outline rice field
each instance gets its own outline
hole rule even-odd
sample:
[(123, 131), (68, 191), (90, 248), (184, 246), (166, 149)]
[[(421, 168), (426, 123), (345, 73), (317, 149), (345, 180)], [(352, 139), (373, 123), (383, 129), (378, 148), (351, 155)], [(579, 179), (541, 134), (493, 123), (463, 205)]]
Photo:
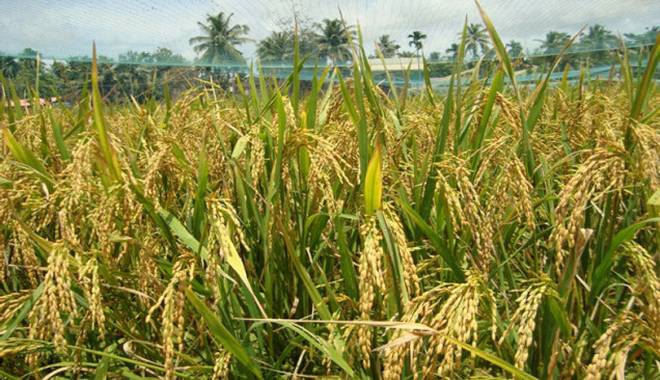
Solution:
[(373, 82), (364, 49), (355, 45), (353, 74), (321, 68), (308, 88), (302, 92), (298, 75), (304, 61), (296, 54), (292, 76), (280, 82), (252, 74), (232, 95), (213, 83), (166, 101), (118, 105), (104, 102), (93, 65), (90, 87), (72, 107), (36, 106), (27, 111), (3, 99), (0, 112), (0, 378), (145, 379), (303, 378), (389, 379), (472, 378), (561, 379), (658, 378), (660, 374), (660, 283), (658, 276), (660, 205), (660, 94), (653, 76), (660, 54), (658, 41), (649, 55), (645, 71), (633, 72), (623, 50), (618, 80), (550, 82), (549, 77), (532, 86), (517, 86), (512, 63), (487, 15), (482, 15), (499, 58), (484, 78), (476, 69), (468, 80), (452, 78), (448, 92), (383, 90)]

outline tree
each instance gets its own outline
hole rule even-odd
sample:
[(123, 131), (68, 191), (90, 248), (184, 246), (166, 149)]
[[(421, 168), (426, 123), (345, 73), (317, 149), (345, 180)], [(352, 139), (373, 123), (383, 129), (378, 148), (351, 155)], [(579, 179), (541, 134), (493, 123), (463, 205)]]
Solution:
[(317, 25), (307, 16), (303, 14), (300, 8), (301, 4), (292, 1), (290, 5), (291, 7), (291, 16), (278, 19), (276, 22), (277, 28), (289, 38), (289, 43), (290, 59), (292, 62), (293, 54), (294, 37), (297, 32), (298, 40), (298, 45), (299, 53), (301, 58), (306, 58), (306, 64), (312, 64), (319, 63), (320, 59), (317, 47), (318, 36), (316, 32)]
[(626, 39), (627, 44), (636, 47), (645, 47), (652, 46), (655, 42), (656, 35), (660, 32), (660, 26), (656, 26), (652, 27), (647, 27), (645, 32), (639, 34), (631, 33), (625, 33), (624, 36)]
[(452, 43), (450, 47), (451, 48), (446, 49), (445, 52), (445, 53), (449, 55), (449, 57), (455, 60), (456, 58), (457, 60), (459, 49), (459, 45), (456, 43)]
[(398, 52), (398, 57), (403, 58), (414, 58), (416, 57), (416, 53), (414, 52), (408, 51)]
[(520, 42), (518, 42), (514, 40), (513, 40), (506, 44), (508, 56), (509, 55), (511, 59), (517, 59), (522, 58), (523, 54), (523, 48)]
[(7, 78), (11, 78), (15, 77), (19, 70), (20, 66), (16, 60), (12, 57), (3, 55), (4, 54), (0, 53), (0, 72)]
[(540, 54), (544, 56), (538, 59), (538, 63), (544, 63), (548, 65), (552, 64), (555, 60), (556, 56), (567, 43), (570, 39), (570, 37), (567, 33), (555, 31), (550, 31), (546, 33), (545, 39), (541, 40), (536, 40), (541, 43), (540, 48)]
[[(299, 48), (299, 52), (301, 57), (307, 57), (307, 63), (318, 63), (320, 59), (319, 52), (317, 48), (317, 41), (318, 37), (312, 28), (308, 27), (303, 24), (299, 24), (297, 30), (298, 30)], [(295, 33), (296, 28), (292, 27), (289, 32), (292, 37), (291, 47), (293, 45), (293, 36)]]
[(113, 76), (117, 87), (116, 91), (135, 98), (139, 101), (143, 101), (153, 97), (160, 97), (162, 94), (162, 88), (158, 85), (164, 81), (174, 66), (183, 66), (189, 63), (182, 55), (173, 53), (170, 49), (159, 47), (153, 52), (141, 52), (129, 51), (119, 55), (119, 63), (110, 67)]
[(36, 69), (36, 60), (39, 54), (36, 50), (29, 48), (25, 48), (18, 56), (18, 61), (21, 66)]
[[(420, 63), (420, 53), (423, 49), (423, 40), (427, 38), (427, 35), (419, 31), (414, 31), (408, 35), (409, 40), (409, 45), (415, 48), (417, 60), (418, 67), (422, 67)], [(421, 76), (421, 69), (419, 72), (420, 78)]]
[(478, 24), (474, 24), (470, 23), (467, 28), (465, 47), (466, 51), (471, 52), (473, 58), (477, 58), (479, 54), (478, 52), (479, 48), (483, 54), (489, 49), (489, 39), (487, 33), (485, 29), (482, 25)]
[(419, 53), (423, 48), (423, 42), (427, 37), (427, 35), (419, 31), (413, 31), (412, 33), (408, 35), (409, 40), (409, 46), (414, 47), (416, 51), (417, 56), (419, 57)]
[(19, 54), (17, 59), (18, 69), (15, 73), (13, 80), (18, 96), (24, 98), (30, 98), (37, 95), (41, 97), (49, 97), (55, 95), (55, 79), (51, 72), (47, 70), (46, 66), (42, 61), (38, 66), (37, 59), (41, 57), (38, 52), (30, 48), (26, 48)]
[(613, 33), (600, 24), (596, 24), (589, 27), (586, 35), (582, 38), (580, 42), (588, 46), (593, 49), (607, 49), (611, 48), (613, 44), (615, 44), (617, 40)]
[(125, 94), (129, 97), (133, 97), (140, 101), (144, 98), (149, 88), (153, 71), (153, 64), (155, 63), (151, 54), (146, 52), (129, 51), (118, 56), (118, 64), (110, 66), (108, 71), (108, 79), (115, 82), (116, 87), (115, 90)]
[(156, 51), (150, 54), (154, 63), (158, 64), (169, 65), (187, 65), (189, 62), (180, 54), (176, 54), (171, 50), (166, 48), (160, 47), (156, 49)]
[(567, 33), (554, 31), (549, 31), (546, 35), (544, 40), (538, 40), (541, 44), (540, 48), (543, 54), (549, 55), (556, 54), (562, 49), (565, 44), (569, 41), (570, 37)]
[(65, 61), (56, 61), (52, 63), (50, 69), (56, 80), (57, 95), (65, 101), (74, 102), (80, 99), (80, 94), (84, 85), (89, 77), (90, 71), (89, 57), (70, 57)]
[(579, 43), (581, 48), (590, 52), (588, 56), (594, 63), (599, 64), (605, 63), (608, 59), (609, 51), (617, 45), (617, 40), (613, 33), (600, 24), (594, 24), (596, 25), (590, 26), (586, 34), (581, 39)]
[[(293, 61), (294, 49), (294, 44), (295, 28), (285, 30), (272, 32), (270, 35), (258, 42), (257, 47), (257, 55), (262, 63), (290, 63)], [(298, 46), (300, 57), (306, 57), (308, 63), (312, 63), (318, 61), (315, 46), (314, 39), (316, 38), (315, 34), (308, 29), (301, 29), (298, 34)]]
[(320, 23), (315, 24), (318, 31), (317, 38), (318, 52), (321, 58), (329, 59), (332, 65), (349, 60), (352, 56), (350, 47), (353, 41), (355, 33), (352, 26), (347, 26), (341, 19), (325, 19)]
[(441, 57), (440, 56), (440, 52), (435, 51), (430, 53), (429, 58), (430, 61), (439, 61)]
[(452, 74), (453, 63), (447, 62), (439, 62), (429, 62), (428, 65), (429, 73), (431, 77), (445, 77)]
[(249, 33), (249, 27), (246, 25), (232, 25), (231, 20), (233, 14), (226, 15), (221, 11), (217, 16), (207, 15), (206, 23), (198, 22), (198, 24), (204, 33), (204, 35), (191, 38), (188, 42), (194, 46), (195, 52), (202, 55), (199, 61), (208, 64), (216, 64), (228, 62), (233, 63), (242, 63), (245, 61), (242, 54), (236, 47), (251, 40), (245, 36)]
[(645, 50), (651, 49), (655, 43), (656, 36), (660, 33), (660, 26), (656, 26), (648, 28), (647, 26), (646, 31), (638, 34), (632, 33), (628, 33), (624, 34), (626, 46), (628, 46), (632, 53), (638, 58), (642, 55)]
[(378, 41), (376, 42), (377, 48), (382, 54), (384, 58), (390, 58), (395, 56), (400, 48), (400, 45), (397, 44), (396, 41), (390, 39), (390, 36), (386, 34), (379, 37)]
[(262, 63), (282, 63), (291, 61), (293, 57), (293, 35), (289, 32), (281, 31), (279, 32), (275, 31), (258, 43), (257, 54)]

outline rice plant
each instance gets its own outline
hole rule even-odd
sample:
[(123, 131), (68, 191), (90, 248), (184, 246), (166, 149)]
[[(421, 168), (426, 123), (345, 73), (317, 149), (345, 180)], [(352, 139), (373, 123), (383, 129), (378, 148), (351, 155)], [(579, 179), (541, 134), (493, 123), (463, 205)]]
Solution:
[(189, 91), (174, 101), (116, 106), (103, 102), (94, 61), (90, 82), (74, 107), (38, 107), (26, 111), (11, 100), (10, 82), (2, 80), (5, 97), (0, 106), (0, 378), (34, 378), (361, 378), (365, 379), (492, 378), (548, 379), (653, 378), (660, 376), (660, 283), (657, 273), (660, 214), (660, 99), (653, 76), (660, 54), (660, 36), (648, 57), (645, 72), (633, 73), (622, 50), (619, 80), (550, 83), (550, 74), (533, 86), (518, 85), (506, 49), (487, 15), (481, 12), (499, 59), (487, 75), (462, 79), (463, 42), (447, 94), (435, 93), (430, 86), (417, 92), (391, 86), (388, 93), (375, 84), (361, 42), (352, 47), (353, 75), (327, 68), (317, 70), (308, 92), (300, 91), (300, 71), (306, 61), (294, 51), (294, 71), (285, 82), (252, 75), (231, 95), (212, 83)]

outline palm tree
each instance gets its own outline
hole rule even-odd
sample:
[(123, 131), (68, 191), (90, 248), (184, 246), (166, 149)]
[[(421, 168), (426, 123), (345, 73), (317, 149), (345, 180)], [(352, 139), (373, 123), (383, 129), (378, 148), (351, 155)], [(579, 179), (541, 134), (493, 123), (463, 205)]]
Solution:
[(652, 46), (654, 44), (656, 36), (660, 31), (660, 26), (655, 26), (651, 28), (647, 27), (645, 32), (639, 34), (631, 33), (625, 33), (624, 35), (628, 41), (627, 40), (628, 44), (632, 45), (636, 47)]
[[(420, 59), (420, 52), (423, 48), (423, 40), (427, 38), (427, 35), (419, 31), (414, 31), (408, 35), (409, 40), (409, 46), (415, 47), (417, 59), (417, 64), (419, 68), (421, 68)], [(421, 75), (422, 71), (420, 69), (419, 74), (421, 80)]]
[(459, 45), (456, 43), (452, 43), (450, 47), (451, 48), (446, 49), (445, 52), (447, 54), (453, 59), (457, 59), (459, 50)]
[(540, 48), (544, 54), (549, 55), (553, 54), (557, 54), (569, 40), (571, 38), (567, 33), (554, 31), (551, 31), (546, 34), (545, 40), (538, 40), (541, 44)]
[(217, 64), (223, 62), (245, 62), (242, 54), (235, 46), (250, 41), (246, 36), (250, 28), (246, 25), (231, 25), (231, 19), (233, 14), (226, 15), (221, 11), (217, 16), (207, 15), (207, 23), (197, 22), (205, 35), (190, 38), (189, 43), (194, 46), (195, 53), (202, 54), (200, 62), (211, 64)]
[(397, 44), (396, 41), (391, 39), (389, 34), (383, 34), (382, 36), (378, 37), (378, 41), (376, 41), (376, 46), (378, 50), (382, 53), (384, 58), (391, 58), (395, 56), (398, 52), (401, 45)]
[(283, 63), (291, 60), (293, 56), (293, 37), (291, 33), (282, 31), (280, 32), (272, 32), (271, 35), (262, 40), (258, 43), (257, 54), (262, 62), (277, 63)]
[(395, 41), (390, 39), (390, 36), (386, 34), (379, 37), (379, 38), (376, 44), (378, 50), (380, 50), (384, 58), (389, 58), (394, 57), (397, 53), (400, 47)]
[(508, 48), (507, 52), (510, 57), (510, 58), (515, 59), (522, 58), (523, 54), (523, 48), (520, 42), (518, 42), (514, 40), (513, 40), (508, 43), (507, 43), (506, 47)]
[(5, 56), (0, 53), (0, 71), (4, 76), (8, 78), (12, 78), (16, 76), (20, 68), (19, 64), (14, 58), (9, 56)]
[(581, 39), (580, 44), (587, 50), (591, 51), (590, 57), (594, 62), (599, 63), (606, 61), (610, 49), (617, 45), (616, 44), (617, 40), (613, 33), (600, 24), (596, 24), (589, 27), (587, 34)]
[(545, 39), (536, 41), (541, 42), (540, 49), (541, 54), (545, 56), (540, 59), (541, 62), (545, 62), (547, 64), (551, 64), (555, 61), (555, 57), (568, 42), (570, 40), (570, 36), (567, 33), (554, 31), (550, 31), (546, 33)]
[(466, 51), (470, 51), (475, 59), (478, 57), (478, 50), (479, 48), (483, 54), (489, 49), (489, 40), (487, 32), (483, 26), (479, 24), (474, 24), (470, 23), (467, 28), (465, 47)]
[(594, 49), (606, 49), (610, 48), (612, 43), (616, 43), (616, 38), (613, 33), (600, 24), (596, 24), (589, 27), (587, 34), (582, 38), (581, 42), (587, 44)]
[(625, 33), (624, 35), (626, 39), (626, 44), (630, 49), (634, 49), (636, 54), (641, 54), (643, 50), (647, 49), (651, 49), (655, 42), (656, 37), (660, 32), (660, 26), (655, 26), (651, 28), (647, 27), (645, 32), (639, 34), (631, 33)]
[(338, 63), (351, 59), (351, 51), (350, 47), (353, 41), (354, 33), (352, 26), (347, 26), (341, 19), (325, 19), (320, 23), (315, 25), (318, 30), (317, 41), (319, 55), (323, 58), (329, 59), (333, 66)]
[(427, 35), (419, 31), (415, 31), (408, 35), (409, 40), (409, 46), (411, 46), (415, 48), (418, 57), (419, 57), (419, 53), (423, 48), (423, 43), (422, 41), (427, 38)]
[[(314, 30), (308, 27), (302, 27), (298, 26), (298, 33), (299, 53), (301, 57), (306, 57), (308, 63), (318, 63), (320, 59), (318, 50), (317, 45), (318, 39), (318, 35), (314, 31)], [(295, 34), (296, 27), (287, 31), (291, 36), (291, 43), (293, 47), (293, 37)]]

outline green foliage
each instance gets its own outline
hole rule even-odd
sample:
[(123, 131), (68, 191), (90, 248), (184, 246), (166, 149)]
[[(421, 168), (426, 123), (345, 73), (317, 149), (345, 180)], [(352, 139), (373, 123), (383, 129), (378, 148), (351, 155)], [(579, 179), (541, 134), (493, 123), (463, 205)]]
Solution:
[[(396, 87), (388, 72), (389, 94), (377, 84), (358, 28), (356, 45), (349, 26), (331, 23), (345, 51), (327, 52), (334, 64), (345, 57), (353, 62), (351, 69), (317, 68), (305, 88), (303, 43), (294, 31), (291, 55), (293, 69), (284, 80), (272, 80), (258, 67), (246, 78), (230, 78), (236, 94), (228, 94), (213, 79), (182, 93), (162, 92), (127, 104), (112, 95), (113, 74), (141, 68), (103, 60), (93, 52), (90, 72), (81, 64), (53, 64), (52, 72), (74, 81), (79, 92), (68, 107), (50, 106), (26, 108), (11, 106), (15, 76), (4, 79), (0, 125), (0, 373), (1, 377), (188, 378), (272, 378), (301, 376), (394, 379), (448, 377), (581, 378), (593, 375), (657, 378), (658, 275), (654, 254), (658, 251), (658, 148), (657, 120), (660, 97), (653, 81), (660, 41), (642, 53), (649, 65), (635, 74), (628, 50), (621, 57), (622, 80), (596, 84), (582, 79), (573, 85), (565, 75), (556, 87), (550, 84), (552, 72), (570, 57), (568, 37), (537, 85), (529, 88), (516, 82), (516, 44), (503, 42), (485, 10), (479, 7), (485, 28), (465, 22), (452, 65), (447, 92), (439, 93), (432, 88), (432, 67), (424, 62), (424, 87), (420, 92)], [(486, 33), (497, 57), (494, 64), (464, 61)], [(135, 64), (176, 58), (162, 49), (154, 54), (130, 53), (122, 58)], [(156, 88), (166, 69), (138, 86)], [(47, 81), (40, 75), (39, 93)]]
[(322, 22), (315, 25), (317, 30), (317, 38), (316, 42), (318, 45), (317, 49), (318, 53), (321, 58), (327, 58), (332, 66), (347, 61), (351, 58), (351, 48), (355, 35), (354, 27), (346, 24), (342, 19), (324, 19)]
[(395, 41), (391, 39), (390, 35), (385, 34), (379, 37), (376, 43), (376, 47), (382, 54), (384, 58), (391, 58), (397, 55), (399, 48), (400, 50), (400, 45)]
[(246, 25), (233, 25), (231, 20), (234, 14), (226, 15), (223, 11), (215, 15), (207, 15), (206, 23), (199, 22), (198, 24), (204, 34), (190, 39), (189, 43), (194, 46), (194, 51), (201, 54), (199, 62), (207, 64), (234, 63), (243, 63), (244, 59), (241, 52), (236, 47), (250, 40), (246, 37), (250, 28)]

